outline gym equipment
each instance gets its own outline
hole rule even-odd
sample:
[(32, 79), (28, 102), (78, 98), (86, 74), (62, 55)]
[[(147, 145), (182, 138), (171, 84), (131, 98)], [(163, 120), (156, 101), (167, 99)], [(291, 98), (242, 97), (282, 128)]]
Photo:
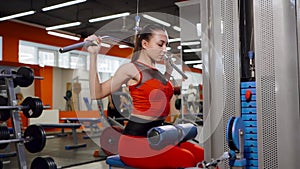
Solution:
[[(126, 45), (130, 47), (134, 47), (134, 44), (130, 42), (120, 39), (110, 36), (101, 36), (101, 41), (105, 43), (121, 45)], [(67, 46), (59, 49), (60, 54), (61, 53), (64, 53), (75, 49), (89, 46), (93, 45), (97, 45), (97, 42), (85, 41), (83, 42), (82, 42)], [(187, 79), (188, 78), (186, 74), (177, 67), (174, 63), (171, 58), (173, 54), (168, 52), (164, 56), (164, 60), (169, 62), (174, 69), (185, 79)]]
[(0, 76), (0, 85), (5, 85), (5, 81), (2, 79), (7, 78), (12, 78), (14, 83), (14, 87), (18, 86), (23, 87), (27, 87), (31, 85), (33, 83), (34, 79), (43, 79), (42, 77), (34, 76), (34, 73), (32, 69), (28, 67), (19, 67), (17, 70), (17, 71), (10, 69), (5, 69), (1, 71)]
[[(5, 126), (0, 126), (0, 140), (6, 140), (10, 139), (10, 134), (9, 129)], [(8, 143), (2, 143), (4, 144), (0, 144), (0, 149), (3, 149), (7, 147)]]
[(7, 106), (7, 98), (6, 98), (2, 96), (0, 96), (0, 121), (6, 121), (11, 117), (10, 113), (10, 109), (2, 109), (2, 107)]
[(197, 128), (194, 124), (188, 123), (184, 124), (176, 124), (175, 127), (177, 128), (178, 132), (178, 136), (179, 142), (184, 142), (188, 140), (194, 139), (197, 135), (198, 133)]
[(196, 166), (197, 167), (190, 167), (184, 169), (206, 169), (211, 167), (216, 168), (217, 168), (219, 163), (232, 157), (230, 155), (228, 152), (224, 152), (219, 158), (215, 159), (214, 159), (210, 162), (203, 161), (198, 163)]
[(161, 149), (167, 146), (168, 145), (175, 145), (188, 140), (193, 139), (197, 136), (197, 129), (195, 125), (188, 123), (184, 124), (168, 125), (166, 125), (152, 128), (148, 131), (147, 136), (150, 146), (154, 149)]
[(19, 105), (13, 106), (7, 106), (8, 104), (8, 99), (2, 96), (0, 96), (0, 102), (1, 100), (0, 107), (0, 119), (4, 121), (5, 120), (6, 120), (10, 117), (10, 113), (9, 111), (13, 109), (21, 109), (26, 118), (38, 118), (42, 113), (44, 109), (44, 108), (48, 108), (50, 106), (43, 106), (41, 99), (37, 98), (30, 97), (26, 97), (19, 107)]
[[(75, 49), (89, 46), (94, 45), (98, 45), (96, 44), (98, 43), (89, 41), (86, 41), (82, 42), (67, 46), (59, 49), (59, 50), (60, 53), (64, 53)], [(135, 45), (130, 42), (123, 40), (115, 38), (111, 36), (101, 36), (101, 41), (105, 43), (116, 44), (121, 44), (126, 45), (131, 47), (135, 47), (133, 46)]]
[(230, 157), (229, 165), (232, 167), (240, 167), (242, 168), (246, 166), (246, 158), (244, 158), (244, 134), (245, 130), (244, 125), (242, 118), (238, 117), (231, 117), (228, 122), (227, 125), (226, 138), (228, 145), (230, 149), (229, 153)]
[(23, 110), (28, 117), (37, 117), (42, 114), (43, 109), (49, 107), (43, 105), (40, 99), (28, 97), (22, 102), (20, 106), (17, 103), (16, 94), (14, 88), (18, 85), (21, 87), (27, 87), (32, 84), (33, 80), (37, 78), (33, 76), (33, 72), (30, 68), (26, 67), (22, 67), (15, 71), (11, 69), (6, 69), (0, 73), (0, 86), (1, 90), (6, 92), (7, 97), (0, 97), (0, 111), (0, 120), (7, 119), (11, 116), (12, 124), (13, 135), (14, 135), (13, 139), (10, 139), (10, 132), (6, 126), (0, 128), (0, 132), (1, 136), (0, 144), (2, 148), (7, 146), (9, 142), (10, 143), (15, 143), (16, 155), (18, 159), (19, 168), (25, 169), (27, 168), (27, 164), (25, 156), (25, 148), (31, 153), (36, 153), (42, 151), (46, 143), (46, 136), (45, 132), (42, 127), (36, 125), (32, 125), (28, 126), (23, 135), (22, 133), (21, 124), (19, 116), (19, 110)]
[(132, 169), (136, 169), (131, 167), (130, 167), (126, 165), (126, 164), (122, 162), (119, 155), (111, 155), (113, 156), (108, 156), (106, 160), (106, 164), (110, 165), (109, 166), (109, 169), (112, 169), (117, 167), (118, 168)]
[(100, 118), (61, 118), (59, 119), (65, 122), (63, 123), (69, 123), (74, 124), (79, 123), (85, 127), (83, 128), (89, 128), (90, 130), (87, 134), (87, 135), (82, 138), (87, 139), (93, 137), (99, 137), (100, 127), (99, 129), (98, 123), (102, 122)]
[(79, 145), (78, 140), (76, 129), (80, 128), (81, 126), (81, 124), (77, 123), (60, 123), (58, 124), (39, 124), (41, 127), (46, 128), (63, 128), (61, 129), (67, 128), (71, 128), (72, 130), (73, 142), (75, 143), (72, 145), (66, 145), (65, 148), (67, 150), (69, 150), (77, 148), (85, 147), (88, 145), (84, 143)]
[(24, 101), (20, 104), (25, 107), (22, 108), (23, 112), (23, 115), (24, 113), (25, 117), (30, 118), (36, 118), (40, 116), (42, 114), (44, 107), (42, 102), (41, 99), (38, 98), (26, 97)]
[(21, 87), (27, 87), (31, 85), (33, 83), (34, 79), (34, 74), (33, 70), (27, 67), (21, 67), (17, 70), (16, 75), (17, 75), (14, 79), (14, 84), (16, 84), (20, 86)]
[(119, 139), (122, 133), (123, 130), (124, 129), (118, 126), (110, 126), (112, 127), (108, 127), (103, 130), (100, 137), (100, 142), (101, 148), (104, 153), (109, 156), (118, 154), (118, 147)]
[(227, 128), (226, 139), (228, 143), (229, 148), (234, 151), (240, 151), (242, 147), (241, 148), (243, 141), (242, 143), (241, 136), (242, 132), (244, 131), (244, 127), (241, 118), (231, 117), (228, 123), (227, 124)]
[[(105, 128), (101, 133), (100, 138), (100, 143), (101, 149), (103, 152), (103, 153), (107, 155), (114, 154), (118, 153), (118, 144), (115, 144), (119, 142), (120, 133), (124, 130), (124, 126), (122, 125), (112, 118), (104, 114), (104, 106), (102, 100), (97, 100), (97, 103), (99, 110), (101, 122), (102, 124)], [(109, 135), (112, 133), (114, 133), (113, 135)]]
[(181, 70), (175, 65), (171, 58), (172, 58), (173, 54), (169, 52), (167, 52), (164, 56), (164, 60), (169, 62), (174, 69), (185, 79), (188, 79), (188, 76)]
[(54, 159), (48, 156), (43, 156), (45, 157), (37, 157), (32, 161), (30, 169), (57, 169), (57, 165), (55, 163)]
[[(223, 161), (229, 159), (229, 165), (234, 168), (245, 168), (246, 164), (246, 160), (243, 156), (244, 142), (244, 125), (242, 119), (239, 117), (231, 117), (228, 122), (227, 125), (226, 138), (230, 151), (228, 152), (224, 152), (221, 156), (216, 159), (212, 159), (212, 161), (210, 162), (203, 161), (198, 163), (196, 167), (192, 167), (186, 168), (184, 169), (200, 169), (198, 168), (206, 169), (211, 167), (215, 168), (218, 167), (218, 164)], [(258, 167), (253, 167), (256, 168)]]
[(35, 125), (31, 125), (27, 127), (24, 133), (25, 142), (24, 144), (26, 149), (31, 153), (36, 153), (42, 151), (45, 146), (46, 142), (46, 134), (44, 130), (41, 126)]
[(1, 139), (0, 142), (0, 147), (3, 148), (4, 146), (4, 148), (10, 143), (14, 143), (23, 142), (25, 146), (26, 149), (31, 153), (36, 153), (42, 151), (45, 146), (46, 142), (46, 134), (44, 130), (41, 126), (35, 125), (31, 125), (27, 127), (24, 133), (24, 137), (23, 138), (15, 139), (8, 139), (10, 138), (9, 129), (5, 126), (1, 126), (0, 129), (1, 134), (0, 137), (5, 139)]

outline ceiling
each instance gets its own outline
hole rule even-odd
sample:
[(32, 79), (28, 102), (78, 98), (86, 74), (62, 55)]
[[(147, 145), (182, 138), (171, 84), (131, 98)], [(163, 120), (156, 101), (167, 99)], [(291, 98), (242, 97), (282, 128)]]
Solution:
[[(175, 3), (181, 0), (109, 0), (111, 1), (103, 0), (88, 0), (79, 4), (52, 10), (48, 11), (42, 11), (41, 9), (45, 7), (67, 2), (66, 0), (11, 0), (6, 3), (2, 2), (0, 6), (0, 17), (6, 16), (31, 10), (37, 11), (35, 14), (17, 18), (17, 20), (39, 25), (39, 26), (46, 27), (54, 26), (78, 21), (82, 23), (78, 26), (66, 28), (58, 30), (76, 35), (84, 38), (91, 34), (98, 33), (102, 35), (107, 35), (119, 38), (127, 37), (134, 34), (134, 27), (136, 26), (135, 17), (138, 11), (140, 15), (145, 13), (164, 21), (168, 22), (173, 26), (166, 28), (170, 37), (171, 38), (179, 38), (181, 33), (171, 28), (174, 26), (179, 26), (179, 8)], [(130, 15), (122, 18), (110, 20), (91, 23), (87, 20), (99, 17), (121, 13), (130, 11)], [(199, 56), (195, 55), (195, 53), (183, 54), (183, 61), (192, 60), (199, 60)], [(170, 44), (172, 54), (181, 52), (177, 47), (181, 42), (176, 42)], [(152, 23), (154, 22), (140, 16), (140, 27), (146, 24)]]

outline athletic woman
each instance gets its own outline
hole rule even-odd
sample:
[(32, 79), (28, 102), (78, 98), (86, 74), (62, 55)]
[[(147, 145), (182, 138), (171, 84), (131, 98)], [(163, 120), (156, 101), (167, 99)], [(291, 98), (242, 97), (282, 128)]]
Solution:
[(97, 45), (87, 47), (90, 54), (90, 90), (92, 99), (101, 99), (118, 90), (122, 84), (126, 84), (129, 88), (130, 93), (133, 105), (130, 119), (124, 130), (124, 134), (120, 137), (119, 146), (119, 154), (123, 162), (129, 166), (142, 169), (147, 168), (159, 169), (160, 168), (166, 169), (192, 167), (204, 159), (204, 149), (197, 145), (189, 142), (182, 143), (179, 145), (170, 145), (158, 150), (151, 148), (147, 139), (147, 133), (150, 128), (163, 125), (166, 118), (170, 112), (170, 100), (173, 95), (173, 87), (169, 80), (173, 69), (169, 61), (164, 62), (167, 70), (163, 74), (155, 67), (157, 63), (163, 61), (168, 43), (168, 35), (165, 29), (157, 25), (147, 25), (136, 36), (134, 52), (130, 63), (127, 63), (120, 66), (112, 78), (104, 82), (99, 81), (97, 69), (97, 55), (100, 49), (101, 38), (92, 35), (85, 39), (87, 41), (94, 41)]

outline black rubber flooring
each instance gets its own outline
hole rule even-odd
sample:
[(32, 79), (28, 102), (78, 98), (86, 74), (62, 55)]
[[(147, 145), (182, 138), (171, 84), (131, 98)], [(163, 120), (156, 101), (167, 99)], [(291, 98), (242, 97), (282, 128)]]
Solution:
[[(67, 145), (74, 145), (73, 137), (71, 133), (68, 133), (68, 135), (64, 137), (58, 137), (50, 138), (46, 140), (46, 146), (41, 152), (32, 154), (25, 149), (25, 156), (27, 167), (29, 169), (34, 158), (41, 156), (49, 156), (53, 158), (56, 164), (60, 168), (67, 168), (97, 161), (105, 160), (106, 156), (94, 157), (93, 155), (95, 150), (99, 150), (99, 136), (91, 139), (85, 139), (86, 133), (77, 133), (78, 139), (78, 144), (86, 143), (88, 146), (75, 149), (66, 150), (65, 147)], [(13, 169), (26, 168), (24, 167), (19, 167), (19, 158), (16, 156), (10, 157), (1, 159), (3, 162), (3, 169)], [(0, 153), (15, 152), (15, 143), (10, 143), (8, 148), (1, 150)]]

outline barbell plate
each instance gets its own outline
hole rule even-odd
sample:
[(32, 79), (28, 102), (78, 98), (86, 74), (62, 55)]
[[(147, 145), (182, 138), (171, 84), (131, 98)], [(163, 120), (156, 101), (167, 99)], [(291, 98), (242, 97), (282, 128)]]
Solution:
[(55, 163), (54, 159), (50, 157), (37, 157), (32, 161), (30, 169), (57, 169), (57, 165)]
[(24, 105), (23, 113), (26, 118), (35, 118), (39, 117), (42, 113), (43, 109), (43, 104), (41, 100), (41, 99), (38, 98), (26, 97), (22, 103), (21, 104), (23, 107)]
[(49, 169), (57, 169), (57, 165), (55, 163), (54, 159), (50, 157), (43, 157), (47, 162), (49, 165)]
[(36, 106), (34, 107), (35, 109), (33, 112), (33, 117), (36, 118), (40, 117), (41, 113), (42, 114), (44, 106), (43, 108), (43, 104), (40, 98), (33, 98)]
[(30, 104), (33, 104), (32, 99), (33, 101), (32, 97), (27, 97), (22, 101), (21, 105), (25, 107), (27, 107), (22, 110), (25, 117), (27, 118), (31, 118), (33, 113), (31, 109), (30, 108)]
[[(0, 140), (6, 140), (10, 139), (10, 134), (9, 129), (5, 126), (0, 126)], [(2, 143), (4, 144), (0, 144), (0, 149), (5, 149), (8, 145), (10, 143)]]
[(24, 137), (26, 141), (29, 137), (29, 140), (24, 143), (26, 149), (31, 153), (36, 153), (41, 151), (44, 149), (46, 142), (46, 134), (44, 130), (41, 126), (37, 125), (31, 125), (27, 127), (24, 133)]
[[(0, 109), (0, 121), (6, 121), (11, 117), (10, 110), (11, 109)], [(0, 96), (0, 107), (6, 107), (8, 104), (8, 99), (2, 96)]]
[(17, 75), (15, 79), (14, 78), (14, 83), (21, 87), (27, 87), (31, 85), (33, 83), (34, 79), (34, 74), (32, 69), (28, 67), (19, 67), (16, 73)]

